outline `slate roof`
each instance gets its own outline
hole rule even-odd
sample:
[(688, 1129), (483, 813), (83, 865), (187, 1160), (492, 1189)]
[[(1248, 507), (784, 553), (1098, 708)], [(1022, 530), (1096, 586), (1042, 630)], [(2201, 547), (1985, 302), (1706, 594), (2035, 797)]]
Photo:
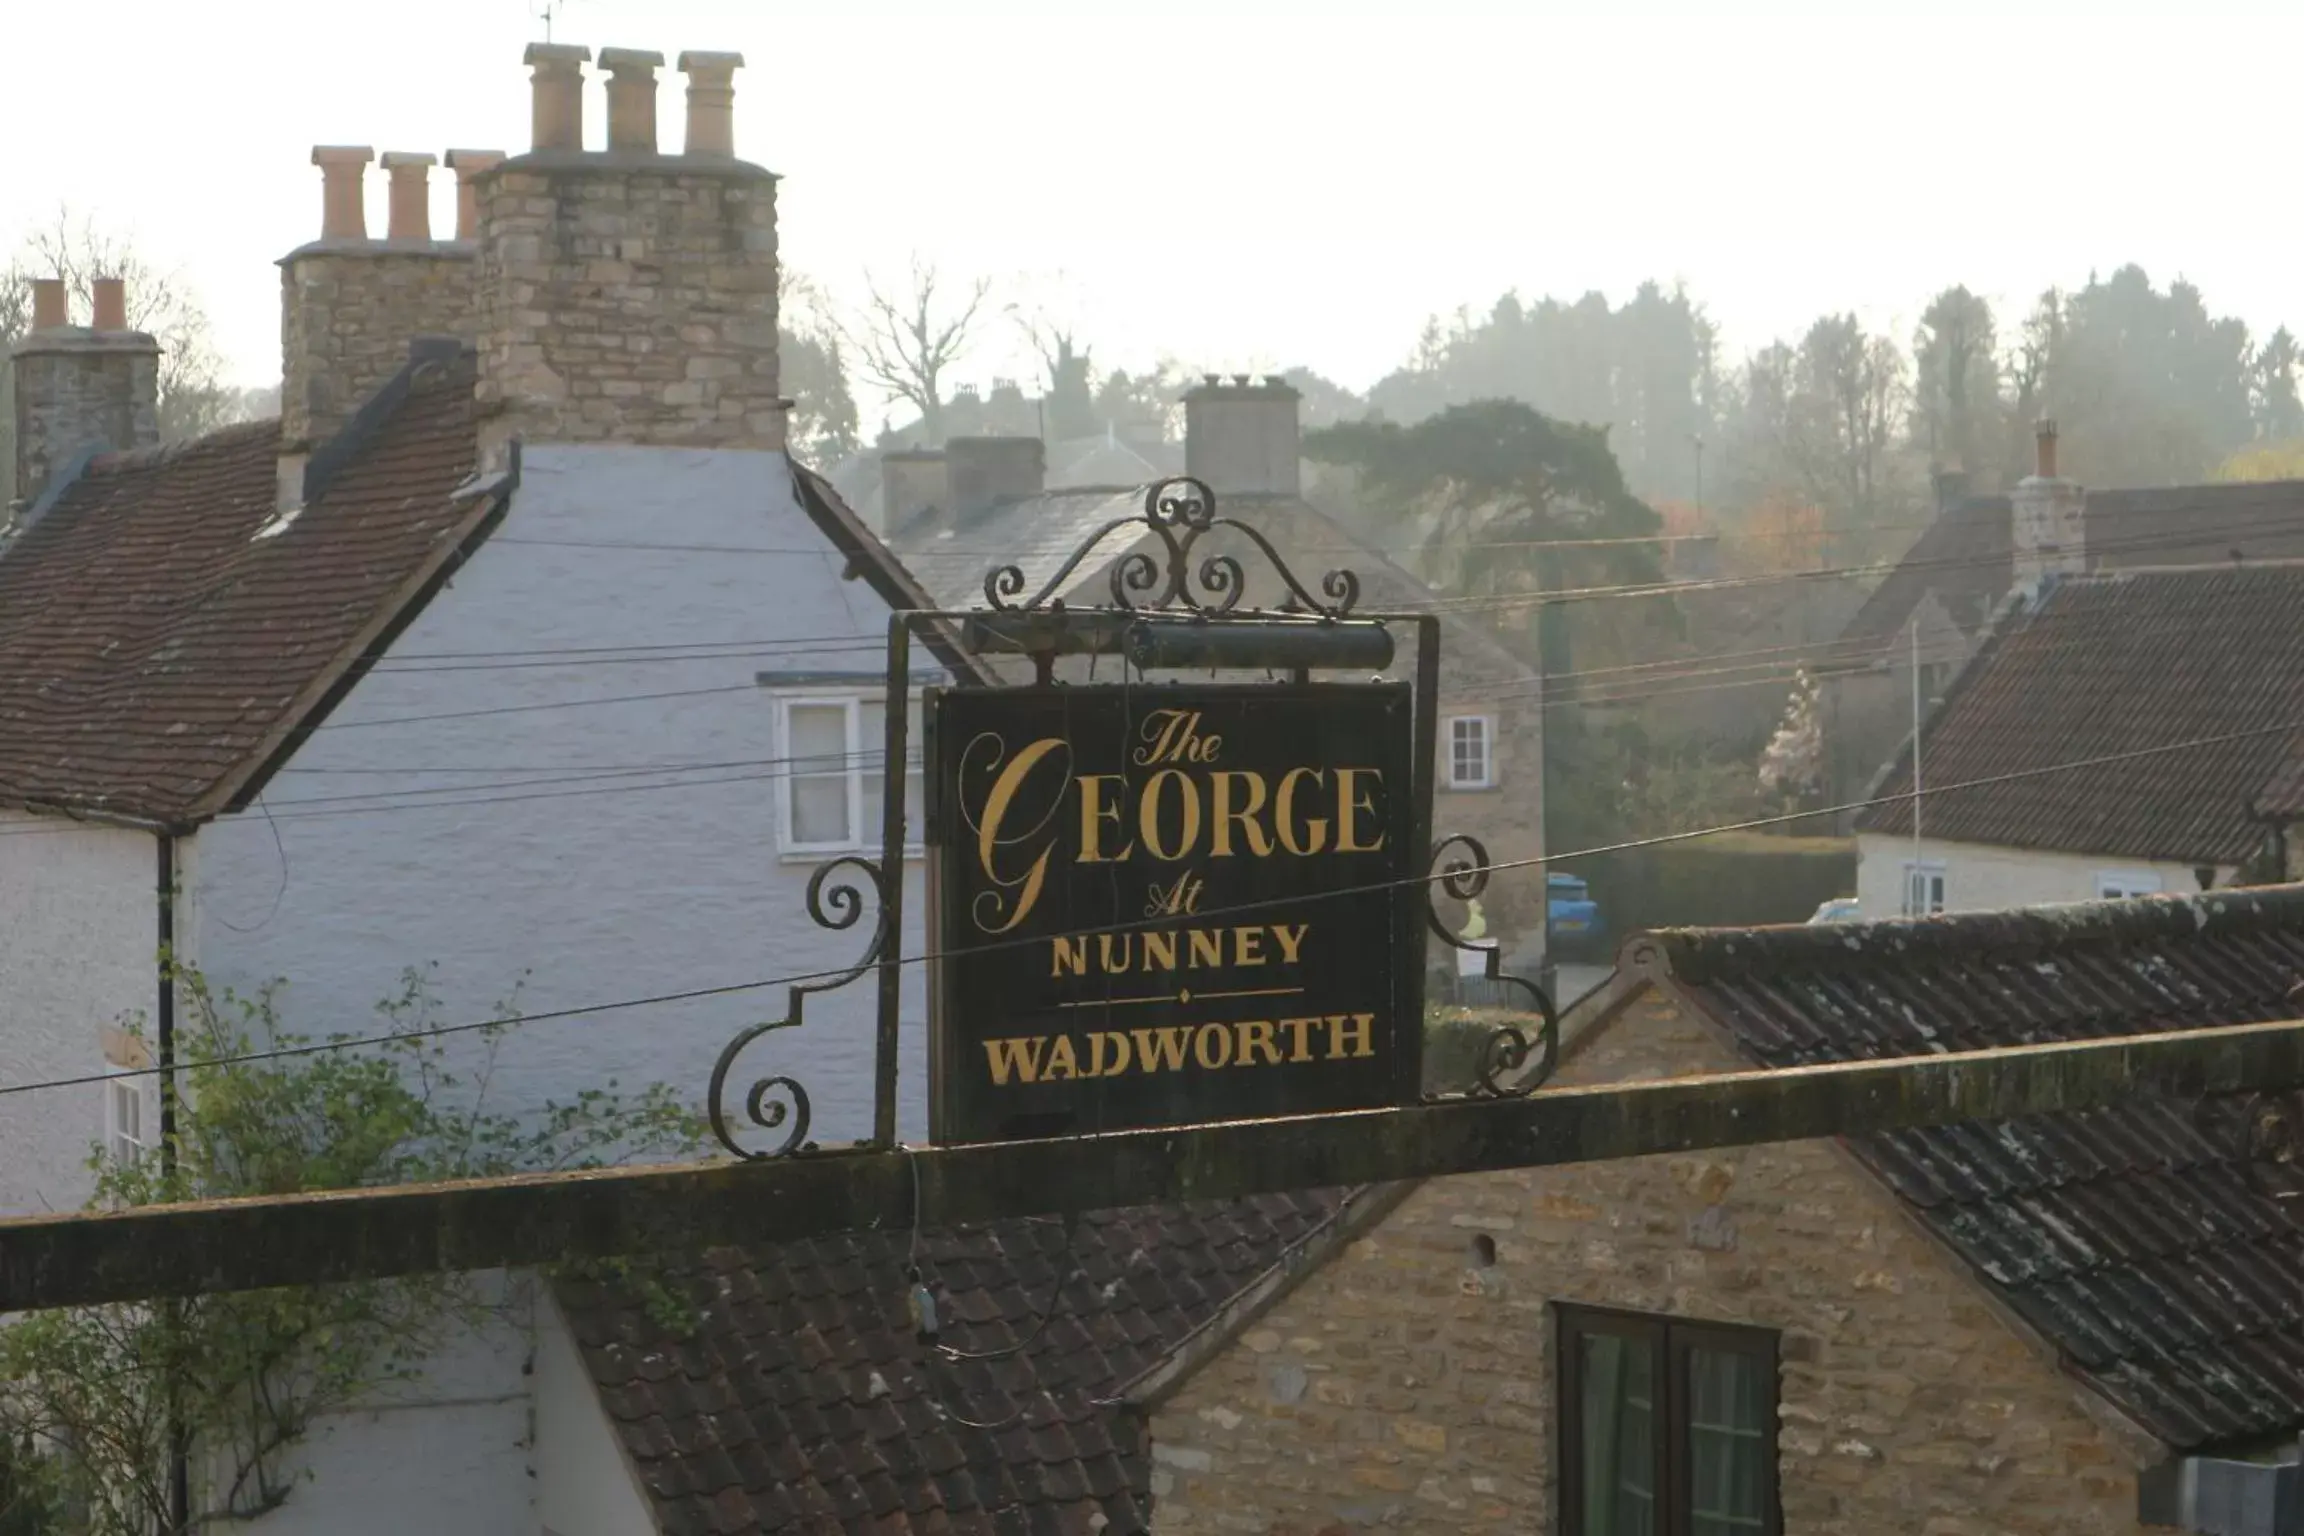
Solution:
[(486, 504), (451, 494), (474, 473), (473, 362), (468, 353), (453, 363), (410, 369), (406, 394), (312, 505), (275, 532), (278, 421), (240, 425), (182, 445), (98, 458), (0, 555), (0, 801), (171, 825), (213, 814), (421, 589), (486, 514)]
[[(916, 1262), (940, 1309), (943, 1346), (975, 1354), (1016, 1349), (1000, 1360), (953, 1361), (917, 1341), (907, 1312), (909, 1237), (865, 1232), (745, 1252), (718, 1250), (663, 1277), (697, 1320), (686, 1337), (667, 1330), (634, 1290), (565, 1280), (557, 1297), (662, 1530), (669, 1536), (730, 1532), (1031, 1533), (1124, 1535), (1148, 1529), (1151, 1477), (1141, 1419), (1119, 1400), (1133, 1381), (1212, 1325), (1223, 1307), (1298, 1248), (1333, 1230), (1348, 1201), (1337, 1193), (1305, 1193), (1210, 1205), (1103, 1212), (1081, 1218), (1073, 1234), (1056, 1218), (923, 1234)], [(1061, 1280), (1061, 1303), (1038, 1323)]]
[[(1869, 1168), (2086, 1382), (2169, 1446), (2189, 1450), (2294, 1430), (2304, 1416), (2304, 1168), (2250, 1158), (2238, 1107), (2143, 1096), (2108, 1110), (1882, 1134), (1850, 1144)], [(1723, 1027), (1752, 1061), (1770, 1068), (2074, 1040), (2295, 1017), (2304, 1006), (2304, 885), (1928, 919), (1731, 931), (1671, 930), (1630, 940), (1625, 960)]]
[[(2089, 569), (2096, 571), (2304, 558), (2304, 481), (2271, 481), (2143, 489), (2088, 490), (2083, 514)], [(1954, 622), (1971, 635), (1985, 622), (2014, 583), (2012, 513), (2007, 496), (1972, 498), (1941, 513), (1842, 630), (1843, 665), (1868, 661), (1871, 647), (1898, 635), (1925, 594), (1933, 591)]]
[[(2070, 579), (2049, 586), (2032, 610), (2008, 617), (1956, 680), (1924, 728), (1922, 830), (1932, 838), (2190, 864), (2244, 865), (2262, 849), (2266, 831), (2253, 810), (2259, 795), (2298, 751), (2304, 720), (2304, 565), (2133, 573)], [(1860, 832), (1910, 833), (1909, 799), (1872, 807), (1857, 818)], [(1876, 795), (1904, 795), (1910, 787), (1909, 743)], [(1951, 785), (2023, 774), (1964, 789)], [(2116, 758), (2066, 770), (2058, 765)]]

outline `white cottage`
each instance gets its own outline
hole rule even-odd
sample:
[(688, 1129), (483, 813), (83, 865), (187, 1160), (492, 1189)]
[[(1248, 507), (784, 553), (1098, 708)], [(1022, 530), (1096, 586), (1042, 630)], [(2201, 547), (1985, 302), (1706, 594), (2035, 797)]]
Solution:
[[(315, 150), (327, 191), (323, 237), (283, 259), (283, 417), (164, 447), (152, 443), (155, 348), (104, 283), (86, 325), (70, 325), (62, 284), (43, 284), (36, 328), (16, 350), (19, 514), (0, 571), (0, 1084), (104, 1078), (14, 1100), (0, 1122), (0, 1209), (20, 1213), (78, 1205), (100, 1137), (125, 1154), (158, 1135), (151, 1053), (182, 1005), (164, 979), (163, 950), (242, 990), (284, 977), (283, 1019), (302, 1034), (369, 1033), (408, 968), (429, 973), (447, 1021), (489, 1019), (507, 998), (536, 1019), (504, 1037), (489, 1090), (496, 1108), (527, 1111), (595, 1086), (667, 1083), (696, 1103), (727, 1039), (786, 1006), (780, 979), (848, 964), (871, 927), (828, 933), (805, 914), (807, 878), (826, 857), (877, 849), (883, 656), (891, 609), (924, 606), (922, 594), (822, 480), (786, 456), (776, 368), (774, 177), (731, 154), (728, 55), (689, 54), (688, 141), (680, 154), (656, 148), (653, 56), (615, 49), (607, 150), (582, 145), (583, 48), (534, 47), (536, 147), (519, 157), (452, 151), (462, 197), (456, 238), (433, 240), (425, 211), (429, 155), (391, 155), (391, 228), (371, 239), (361, 211), (366, 149)], [(306, 1448), (314, 1474), (263, 1530), (536, 1532), (541, 1498), (582, 1506), (583, 1436), (600, 1430), (568, 1397), (570, 1349), (532, 1287), (515, 1280), (505, 1331), (452, 1353), (412, 1398), (326, 1424)], [(806, 1081), (824, 1143), (871, 1131), (872, 1002), (867, 985), (819, 998), (777, 1065)], [(916, 973), (905, 981), (903, 1129), (924, 1130), (923, 1001)], [(915, 656), (917, 681), (966, 674), (958, 657)], [(904, 941), (918, 953), (923, 892), (912, 867)]]

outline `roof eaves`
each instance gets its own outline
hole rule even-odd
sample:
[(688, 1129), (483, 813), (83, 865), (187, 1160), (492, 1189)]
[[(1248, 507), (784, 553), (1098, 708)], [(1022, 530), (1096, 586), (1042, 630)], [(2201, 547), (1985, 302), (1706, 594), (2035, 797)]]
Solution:
[[(835, 488), (822, 475), (786, 455), (798, 500), (815, 524), (893, 611), (936, 610), (939, 606), (911, 572), (844, 502)], [(931, 624), (923, 632), (924, 643), (941, 664), (955, 677), (983, 687), (997, 681), (988, 669), (961, 648), (943, 626)]]

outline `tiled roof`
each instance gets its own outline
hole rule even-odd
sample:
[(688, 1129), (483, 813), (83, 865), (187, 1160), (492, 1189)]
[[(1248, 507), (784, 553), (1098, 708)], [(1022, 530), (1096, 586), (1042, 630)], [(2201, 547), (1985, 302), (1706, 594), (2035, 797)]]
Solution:
[[(2186, 1450), (2296, 1429), (2304, 1414), (2304, 1170), (2250, 1159), (2236, 1109), (2144, 1095), (2104, 1111), (1882, 1134), (1851, 1145), (1893, 1192), (2085, 1380), (2166, 1444)], [(1734, 931), (1667, 931), (1630, 940), (1626, 959), (1726, 1028), (1744, 1054), (1770, 1068), (2033, 1044), (2295, 1017), (2304, 1004), (2304, 886), (1928, 919)]]
[[(2304, 735), (2284, 727), (2304, 720), (2304, 567), (2213, 568), (2068, 579), (2052, 585), (2030, 611), (2009, 616), (1960, 676), (1925, 727), (1922, 749), (1923, 831), (1933, 838), (2189, 864), (2241, 864), (2259, 853), (2265, 835), (2251, 808)], [(1858, 818), (1860, 831), (1900, 834), (1912, 829), (1909, 799), (1873, 807)], [(1910, 788), (1909, 746), (1877, 794), (1902, 795)]]
[(97, 459), (0, 558), (0, 801), (169, 824), (215, 814), (323, 699), (487, 510), (451, 495), (475, 470), (470, 356), (416, 370), (406, 395), (312, 505), (275, 532), (278, 422), (237, 426), (186, 444)]
[(1298, 1247), (1333, 1229), (1346, 1200), (1311, 1192), (1216, 1205), (1105, 1212), (1082, 1217), (1072, 1232), (1058, 1219), (923, 1234), (916, 1261), (940, 1311), (942, 1346), (972, 1354), (1016, 1350), (997, 1360), (952, 1361), (916, 1339), (907, 1306), (911, 1247), (905, 1234), (859, 1233), (744, 1252), (720, 1250), (663, 1277), (697, 1321), (686, 1335), (667, 1330), (635, 1289), (563, 1281), (558, 1295), (609, 1414), (666, 1536), (745, 1532), (1032, 1533), (1123, 1536), (1148, 1529), (1151, 1488), (1141, 1419), (1118, 1400), (1135, 1380), (1209, 1327), (1224, 1307)]
[[(2141, 489), (2088, 490), (2083, 513), (2089, 569), (2096, 571), (2304, 558), (2304, 481), (2272, 481)], [(1869, 660), (1868, 642), (1889, 641), (1901, 630), (1924, 595), (1933, 592), (1953, 621), (1970, 634), (1987, 619), (2014, 582), (2010, 501), (2006, 496), (1973, 498), (1941, 513), (1870, 596), (1842, 632), (1846, 664)]]

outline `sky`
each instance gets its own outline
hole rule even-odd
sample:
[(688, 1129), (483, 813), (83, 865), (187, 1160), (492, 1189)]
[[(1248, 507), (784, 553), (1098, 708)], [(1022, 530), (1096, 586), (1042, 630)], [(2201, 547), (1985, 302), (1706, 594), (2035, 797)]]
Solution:
[[(915, 256), (1075, 329), (1102, 367), (1142, 368), (1169, 356), (1197, 373), (1303, 366), (1363, 389), (1406, 358), (1427, 318), (1504, 293), (1626, 296), (1645, 278), (1684, 282), (1718, 322), (1731, 357), (1842, 309), (1905, 337), (1932, 292), (1961, 281), (2017, 313), (2041, 290), (2134, 260), (2161, 282), (2182, 274), (2259, 333), (2304, 319), (2298, 209), (2284, 193), (2300, 126), (2284, 76), (2304, 46), (2304, 6), (1847, 0), (1828, 5), (1438, 0), (831, 0), (561, 0), (549, 23), (555, 40), (592, 46), (742, 51), (735, 108), (738, 153), (777, 172), (783, 255), (845, 304), (861, 298), (866, 271), (899, 281)], [(64, 205), (126, 235), (204, 300), (234, 383), (278, 379), (278, 258), (319, 231), (318, 142), (406, 150), (527, 147), (528, 89), (521, 49), (546, 33), (541, 0), (395, 0), (381, 6), (113, 0), (94, 13), (56, 5), (8, 7), (9, 82), (0, 92), (0, 249)], [(1002, 319), (960, 371), (978, 382), (1031, 375), (1020, 328)], [(660, 99), (662, 141), (679, 143), (682, 81), (668, 66)], [(595, 79), (585, 103), (590, 143), (604, 139), (605, 104)], [(435, 176), (435, 229), (453, 228), (451, 177)], [(384, 228), (383, 174), (370, 172), (370, 228)]]

